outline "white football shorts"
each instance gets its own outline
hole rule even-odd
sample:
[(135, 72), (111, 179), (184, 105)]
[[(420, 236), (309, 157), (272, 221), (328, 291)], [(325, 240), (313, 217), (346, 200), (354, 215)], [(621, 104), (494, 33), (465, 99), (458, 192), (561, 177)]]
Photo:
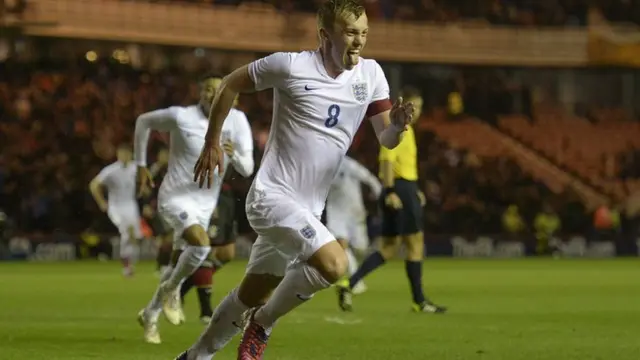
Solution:
[(158, 212), (173, 231), (173, 250), (184, 250), (188, 245), (182, 237), (183, 232), (188, 228), (194, 225), (201, 225), (205, 231), (208, 229), (215, 202), (211, 202), (206, 204), (202, 201), (198, 201), (198, 197), (191, 195), (182, 195), (178, 196), (164, 197), (158, 199)]
[(251, 250), (250, 258), (247, 267), (247, 273), (260, 274), (269, 274), (277, 276), (284, 276), (288, 266), (294, 262), (305, 261), (324, 245), (336, 239), (314, 214), (291, 198), (283, 195), (267, 195), (263, 191), (252, 189), (249, 194), (246, 206), (247, 217), (251, 226), (257, 233), (258, 237)]
[(137, 240), (143, 237), (140, 220), (141, 221), (137, 203), (133, 203), (131, 204), (115, 205), (108, 207), (107, 214), (112, 223), (118, 228), (121, 240), (127, 241), (130, 236), (130, 232), (131, 230), (133, 235)]

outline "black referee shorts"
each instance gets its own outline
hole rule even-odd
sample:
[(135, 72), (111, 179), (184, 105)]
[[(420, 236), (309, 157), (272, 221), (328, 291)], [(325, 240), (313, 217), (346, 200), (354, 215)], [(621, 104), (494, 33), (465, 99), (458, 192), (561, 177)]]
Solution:
[(394, 185), (394, 191), (398, 196), (402, 203), (402, 208), (398, 210), (388, 207), (385, 203), (386, 194), (381, 195), (382, 223), (382, 236), (386, 237), (390, 237), (411, 235), (422, 231), (423, 227), (423, 211), (418, 193), (418, 189), (417, 182), (403, 179), (396, 179)]
[(232, 191), (222, 191), (220, 194), (219, 201), (210, 225), (209, 234), (212, 246), (224, 246), (235, 242), (236, 238), (236, 220), (235, 213), (236, 199)]

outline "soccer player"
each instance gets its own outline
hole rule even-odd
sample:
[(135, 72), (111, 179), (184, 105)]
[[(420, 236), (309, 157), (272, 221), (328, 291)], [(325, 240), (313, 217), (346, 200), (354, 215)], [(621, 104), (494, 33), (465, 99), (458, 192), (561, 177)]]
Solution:
[[(366, 213), (362, 192), (362, 184), (367, 185), (376, 197), (380, 196), (382, 189), (382, 184), (370, 171), (355, 160), (346, 156), (334, 181), (329, 192), (326, 205), (327, 221), (327, 227), (338, 240), (345, 250), (348, 258), (348, 274), (353, 275), (358, 268), (358, 264), (352, 248), (356, 251), (358, 256), (363, 256), (369, 246), (369, 239), (367, 234)], [(354, 285), (353, 293), (358, 294), (367, 290), (363, 281)]]
[[(135, 157), (138, 167), (138, 180), (141, 191), (154, 186), (150, 172), (146, 167), (146, 151), (150, 130), (170, 132), (170, 152), (167, 172), (159, 189), (158, 202), (158, 210), (173, 230), (173, 267), (163, 274), (158, 287), (149, 304), (138, 315), (138, 320), (144, 328), (144, 340), (156, 344), (161, 342), (157, 326), (158, 314), (163, 311), (168, 321), (176, 325), (183, 321), (179, 296), (179, 287), (183, 280), (196, 271), (207, 258), (211, 248), (207, 231), (212, 213), (217, 203), (224, 172), (214, 177), (212, 186), (203, 189), (193, 182), (193, 170), (205, 140), (204, 136), (209, 123), (207, 115), (217, 88), (221, 85), (221, 79), (206, 75), (200, 82), (201, 89), (199, 105), (185, 107), (174, 107), (153, 111), (142, 115), (136, 120), (135, 141)], [(253, 152), (253, 140), (249, 123), (244, 113), (233, 108), (224, 119), (220, 119), (224, 136), (216, 139), (223, 144), (232, 143), (233, 152), (221, 153), (220, 163), (232, 165), (241, 176), (251, 176), (254, 167)]]
[(275, 53), (241, 67), (226, 77), (214, 101), (205, 144), (195, 170), (196, 179), (201, 186), (210, 186), (216, 171), (224, 171), (223, 150), (219, 144), (222, 123), (238, 93), (274, 88), (274, 108), (271, 130), (262, 162), (248, 194), (245, 208), (249, 222), (259, 236), (252, 248), (245, 276), (240, 285), (224, 298), (214, 312), (213, 319), (199, 339), (191, 348), (177, 357), (181, 360), (209, 359), (229, 342), (241, 329), (244, 313), (246, 321), (243, 338), (239, 345), (237, 358), (243, 360), (262, 359), (272, 328), (277, 320), (308, 300), (317, 292), (329, 287), (345, 274), (348, 262), (344, 249), (319, 220), (332, 182), (359, 126), (366, 116), (371, 121), (380, 142), (389, 148), (395, 148), (411, 120), (413, 106), (400, 99), (391, 107), (388, 84), (381, 68), (374, 60), (361, 59), (360, 54), (367, 40), (368, 22), (363, 6), (356, 0), (331, 0), (322, 4), (317, 14), (321, 44), (319, 50), (294, 53)]
[[(380, 167), (380, 175), (384, 186), (382, 210), (383, 219), (382, 230), (382, 242), (380, 248), (365, 259), (360, 268), (351, 277), (348, 281), (338, 284), (338, 295), (340, 308), (345, 311), (352, 311), (352, 289), (367, 275), (382, 265), (396, 254), (403, 242), (406, 246), (407, 254), (405, 266), (411, 289), (413, 302), (412, 310), (416, 312), (441, 313), (446, 312), (446, 308), (433, 303), (425, 297), (422, 287), (422, 263), (424, 255), (424, 241), (422, 229), (424, 197), (417, 184), (418, 176), (417, 149), (413, 127), (409, 126), (400, 144), (392, 150), (382, 144), (379, 155)], [(405, 88), (402, 95), (416, 106), (415, 118), (419, 118), (423, 100), (418, 91), (411, 88)]]
[[(209, 257), (201, 266), (197, 271), (186, 279), (181, 286), (180, 290), (181, 304), (184, 304), (184, 298), (192, 288), (196, 287), (197, 294), (200, 307), (200, 321), (204, 324), (208, 324), (213, 314), (211, 303), (212, 289), (212, 276), (227, 263), (232, 260), (235, 256), (236, 223), (235, 216), (235, 207), (236, 199), (228, 183), (224, 183), (222, 187), (218, 204), (213, 214), (208, 232), (211, 240), (212, 249)], [(228, 153), (228, 148), (224, 150)]]
[[(132, 159), (131, 149), (129, 145), (123, 144), (117, 147), (117, 161), (104, 168), (89, 184), (90, 191), (101, 211), (106, 212), (110, 220), (118, 229), (120, 236), (120, 256), (123, 266), (123, 276), (132, 276), (134, 272), (134, 266), (139, 252), (138, 242), (142, 237), (139, 208), (136, 196), (136, 166)], [(107, 193), (107, 199), (105, 199), (104, 192), (105, 188)]]

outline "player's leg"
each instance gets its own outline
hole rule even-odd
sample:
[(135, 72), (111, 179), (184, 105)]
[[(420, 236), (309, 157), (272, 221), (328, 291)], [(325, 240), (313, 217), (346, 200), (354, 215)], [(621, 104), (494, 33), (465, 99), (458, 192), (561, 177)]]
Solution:
[(195, 278), (195, 285), (201, 312), (200, 319), (202, 323), (208, 324), (212, 316), (212, 307), (211, 303), (212, 291), (213, 275), (235, 257), (235, 211), (234, 207), (235, 199), (226, 196), (220, 198), (221, 202), (218, 205), (217, 214), (212, 221), (212, 228), (216, 230), (213, 234), (210, 230), (212, 248), (209, 258), (193, 275)]
[(290, 259), (287, 255), (277, 249), (259, 235), (251, 250), (251, 253), (245, 276), (240, 285), (229, 293), (220, 303), (214, 311), (213, 319), (195, 344), (186, 352), (176, 359), (183, 360), (196, 360), (209, 359), (220, 350), (236, 335), (243, 329), (243, 317), (246, 311), (266, 303), (268, 298), (281, 281), (284, 275)]
[(173, 249), (172, 244), (173, 232), (169, 231), (165, 233), (158, 233), (161, 234), (157, 237), (158, 245), (158, 252), (156, 258), (157, 271), (160, 276), (165, 272), (165, 270), (171, 266), (171, 256)]
[(203, 266), (194, 273), (195, 279), (195, 283), (198, 299), (200, 306), (200, 319), (203, 324), (208, 324), (212, 317), (213, 313), (211, 299), (213, 291), (212, 287), (213, 283), (213, 276), (227, 263), (235, 257), (235, 243), (231, 243), (225, 245), (212, 248), (212, 255), (209, 260), (207, 260)]
[[(340, 282), (337, 290), (339, 306), (343, 311), (352, 311), (352, 293), (354, 286), (375, 270), (385, 264), (385, 262), (396, 254), (401, 244), (401, 239), (399, 235), (398, 223), (402, 220), (403, 215), (403, 210), (395, 210), (383, 205), (383, 213), (382, 236), (377, 250), (371, 253), (362, 263), (356, 272), (351, 276), (347, 282)], [(384, 201), (384, 197), (380, 200)]]
[(358, 266), (357, 261), (349, 245), (349, 224), (348, 226), (349, 216), (346, 214), (342, 214), (336, 213), (335, 210), (326, 212), (326, 225), (329, 230), (335, 237), (345, 251), (348, 261), (347, 276), (351, 275), (356, 271)]
[[(176, 325), (184, 322), (184, 316), (181, 305), (179, 287), (182, 281), (197, 269), (206, 258), (210, 249), (208, 236), (201, 223), (199, 207), (193, 199), (184, 197), (160, 201), (159, 212), (172, 228), (174, 236), (174, 255), (171, 269), (165, 273), (149, 304), (139, 314), (138, 319), (145, 329), (145, 341), (152, 343), (160, 343), (160, 338), (157, 329), (158, 314), (162, 311), (169, 322)], [(147, 333), (153, 335), (148, 338)]]
[(424, 295), (422, 277), (422, 265), (424, 258), (424, 235), (422, 230), (423, 226), (423, 212), (418, 193), (418, 188), (414, 182), (404, 182), (398, 192), (405, 206), (405, 216), (401, 225), (401, 232), (402, 238), (407, 250), (407, 257), (405, 263), (405, 268), (411, 291), (413, 303), (412, 309), (417, 312), (440, 313), (446, 312), (446, 308), (433, 303)]
[[(349, 248), (347, 254), (347, 256), (351, 255), (355, 264), (355, 269), (349, 275), (354, 275), (358, 268), (358, 258), (363, 258), (369, 247), (369, 239), (367, 233), (366, 221), (363, 218), (361, 221), (357, 221), (351, 224), (349, 230), (350, 235)], [(352, 291), (355, 294), (360, 294), (366, 291), (366, 284), (362, 280), (354, 284)]]
[(119, 255), (122, 266), (122, 274), (127, 277), (131, 271), (130, 256), (131, 248), (128, 246), (129, 242), (129, 233), (126, 224), (122, 209), (117, 209), (109, 208), (107, 212), (108, 217), (112, 223), (118, 230), (119, 234), (120, 245), (120, 251)]
[(120, 258), (122, 265), (122, 270), (123, 276), (128, 277), (133, 275), (133, 256), (134, 248), (133, 244), (132, 244), (134, 240), (133, 233), (130, 229), (130, 227), (122, 226), (122, 229), (120, 231)]
[(262, 359), (272, 328), (277, 320), (313, 297), (315, 293), (327, 288), (338, 281), (346, 273), (348, 265), (346, 255), (342, 247), (324, 225), (312, 215), (303, 211), (297, 211), (293, 219), (288, 219), (288, 225), (279, 228), (281, 234), (278, 245), (289, 248), (283, 252), (290, 252), (292, 247), (297, 247), (297, 252), (302, 255), (288, 269), (283, 279), (266, 303), (254, 312), (245, 328), (243, 337), (238, 349), (238, 359), (249, 360)]
[(162, 311), (163, 304), (166, 298), (166, 294), (160, 285), (167, 281), (171, 275), (173, 270), (173, 264), (175, 264), (180, 254), (180, 250), (174, 250), (171, 255), (170, 265), (160, 274), (159, 285), (156, 289), (150, 301), (145, 308), (140, 311), (137, 318), (139, 323), (144, 328), (144, 339), (147, 343), (156, 344), (160, 344), (161, 340), (157, 325), (159, 316)]

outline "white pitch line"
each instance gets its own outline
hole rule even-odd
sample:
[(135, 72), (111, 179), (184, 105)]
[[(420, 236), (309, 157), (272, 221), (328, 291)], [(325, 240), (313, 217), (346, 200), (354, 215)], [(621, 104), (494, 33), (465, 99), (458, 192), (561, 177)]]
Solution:
[(342, 325), (354, 325), (362, 323), (362, 319), (345, 319), (338, 317), (333, 317), (327, 316), (323, 318), (325, 321)]

